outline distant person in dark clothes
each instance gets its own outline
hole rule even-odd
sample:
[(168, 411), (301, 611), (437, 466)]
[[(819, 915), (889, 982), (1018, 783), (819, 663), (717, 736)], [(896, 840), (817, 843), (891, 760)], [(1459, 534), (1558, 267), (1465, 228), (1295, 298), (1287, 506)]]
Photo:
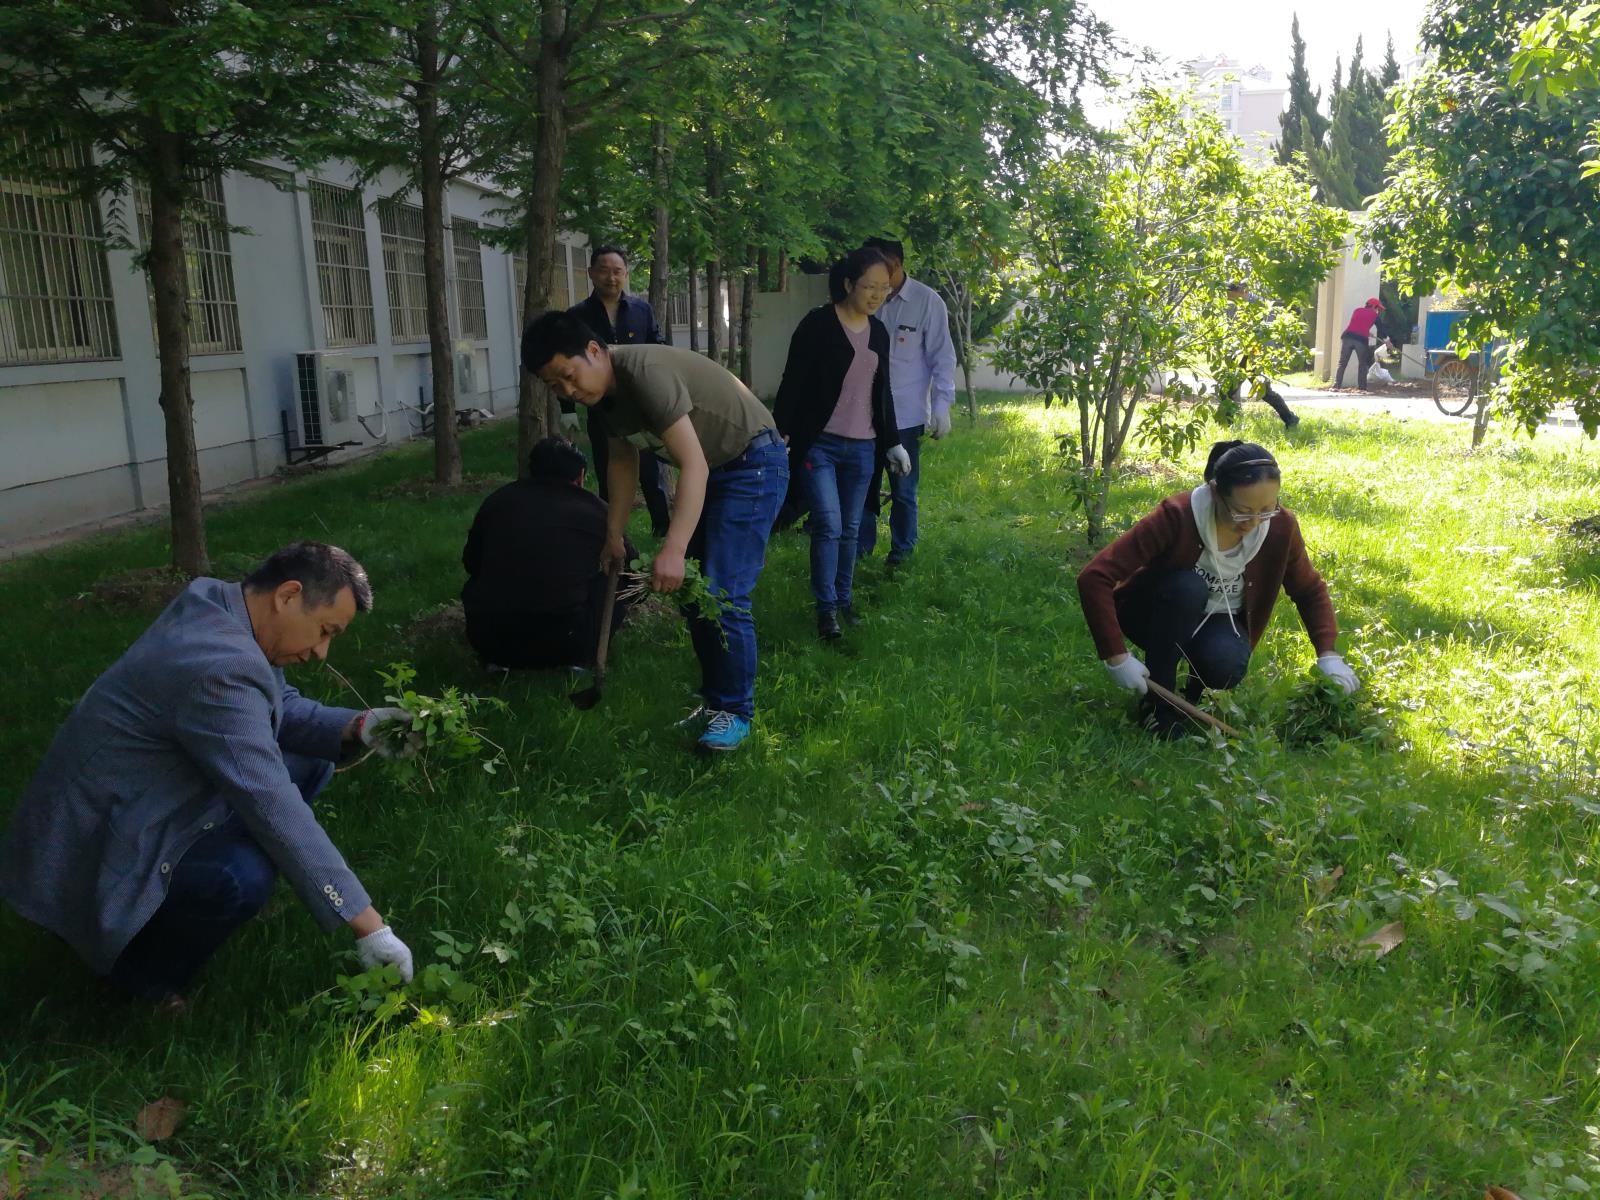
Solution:
[[(608, 579), (598, 566), (607, 535), (607, 504), (584, 489), (586, 464), (581, 452), (563, 439), (545, 438), (530, 451), (528, 477), (502, 487), (485, 499), (473, 523), (461, 560), (469, 577), (462, 591), (468, 641), (485, 663), (508, 668), (568, 667), (586, 664), (595, 654)], [(614, 610), (613, 628), (620, 624), (627, 606), (619, 599)], [(637, 551), (625, 542), (625, 554), (630, 561)]]
[(1334, 385), (1335, 389), (1342, 389), (1346, 365), (1353, 354), (1357, 360), (1357, 382), (1359, 390), (1366, 390), (1368, 385), (1368, 374), (1376, 355), (1369, 341), (1381, 314), (1385, 309), (1378, 297), (1368, 298), (1365, 305), (1354, 312), (1341, 338), (1340, 356)]
[[(1174, 691), (1179, 662), (1189, 662), (1186, 696), (1195, 701), (1205, 688), (1232, 689), (1244, 679), (1252, 651), (1266, 630), (1281, 589), (1293, 599), (1317, 654), (1316, 667), (1350, 694), (1358, 688), (1357, 678), (1336, 650), (1337, 623), (1325, 583), (1310, 562), (1294, 513), (1279, 506), (1280, 471), (1273, 457), (1260, 445), (1227, 440), (1213, 446), (1200, 487), (1171, 496), (1090, 561), (1077, 578), (1081, 604), (1098, 653), (1117, 684), (1142, 696), (1141, 712), (1155, 732), (1169, 737), (1183, 731), (1184, 716), (1149, 693), (1147, 680)], [(1127, 638), (1143, 649), (1147, 663), (1129, 653)]]
[[(590, 296), (568, 310), (595, 332), (608, 345), (665, 344), (649, 302), (626, 291), (629, 268), (626, 252), (617, 246), (603, 245), (593, 249), (588, 274), (593, 288)], [(658, 459), (647, 453), (640, 456), (639, 478), (655, 537), (664, 537), (670, 518), (669, 504), (660, 474)], [(608, 500), (608, 470), (609, 434), (603, 412), (591, 407), (586, 418), (600, 499)], [(570, 440), (575, 440), (577, 421), (575, 402), (562, 400), (562, 430)]]
[[(1270, 379), (1263, 377), (1259, 381), (1259, 398), (1275, 411), (1286, 428), (1291, 429), (1298, 425), (1300, 418), (1290, 410), (1285, 400), (1272, 386)], [(1259, 303), (1261, 298), (1248, 290), (1244, 283), (1234, 282), (1228, 285), (1227, 292), (1228, 297), (1227, 316), (1230, 322), (1234, 319), (1239, 303)], [(1233, 384), (1228, 399), (1238, 400), (1240, 391), (1245, 379), (1240, 379)], [(1240, 370), (1249, 371), (1248, 359), (1237, 364)]]

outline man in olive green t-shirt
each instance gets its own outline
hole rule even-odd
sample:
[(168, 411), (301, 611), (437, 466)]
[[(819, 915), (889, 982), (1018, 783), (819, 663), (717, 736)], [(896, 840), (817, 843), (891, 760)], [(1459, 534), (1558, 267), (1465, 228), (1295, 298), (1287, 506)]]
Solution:
[(702, 670), (702, 705), (684, 724), (698, 731), (697, 745), (709, 751), (733, 750), (749, 735), (758, 655), (750, 598), (764, 561), (767, 539), (789, 483), (788, 457), (770, 413), (734, 375), (698, 353), (661, 345), (607, 347), (584, 322), (569, 313), (549, 312), (533, 321), (523, 334), (523, 367), (543, 379), (561, 398), (601, 409), (610, 432), (608, 533), (601, 566), (620, 569), (625, 554), (622, 543), (638, 478), (638, 457), (625, 452), (630, 445), (669, 456), (681, 472), (669, 527), (654, 558), (652, 588), (670, 593), (682, 585), (685, 556), (698, 559), (709, 584), (727, 599), (720, 621), (697, 613), (689, 618), (691, 636)]

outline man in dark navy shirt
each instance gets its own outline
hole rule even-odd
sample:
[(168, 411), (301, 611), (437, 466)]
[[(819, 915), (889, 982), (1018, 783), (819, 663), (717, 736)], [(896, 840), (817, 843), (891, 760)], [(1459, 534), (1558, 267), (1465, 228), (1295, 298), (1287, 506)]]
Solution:
[[(609, 345), (664, 344), (664, 340), (658, 328), (654, 312), (647, 301), (627, 293), (628, 265), (625, 250), (604, 244), (592, 250), (589, 274), (593, 289), (590, 296), (569, 310)], [(641, 452), (639, 479), (656, 537), (664, 537), (670, 516), (666, 494), (660, 477), (659, 462), (652, 453)], [(608, 499), (607, 467), (609, 434), (603, 414), (597, 405), (588, 409), (588, 427), (600, 499)], [(562, 401), (562, 413), (576, 413), (572, 401)]]
[[(485, 499), (475, 517), (462, 557), (469, 578), (462, 591), (468, 641), (485, 662), (508, 668), (580, 666), (595, 654), (607, 580), (599, 565), (607, 537), (607, 506), (583, 488), (586, 463), (578, 449), (560, 438), (545, 438), (530, 451), (528, 477), (502, 487)], [(613, 624), (620, 623), (626, 605), (618, 599)], [(630, 561), (635, 551), (625, 544), (625, 554)]]

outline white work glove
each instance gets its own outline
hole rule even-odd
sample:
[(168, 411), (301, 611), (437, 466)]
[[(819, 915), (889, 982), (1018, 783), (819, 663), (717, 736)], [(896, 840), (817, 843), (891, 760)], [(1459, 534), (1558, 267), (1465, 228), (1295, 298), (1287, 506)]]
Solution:
[(909, 454), (903, 446), (896, 445), (887, 452), (886, 459), (889, 470), (893, 475), (902, 477), (908, 475), (911, 470), (911, 463)]
[(569, 441), (576, 441), (579, 431), (580, 424), (578, 415), (575, 411), (571, 413), (561, 412), (559, 420), (559, 428), (562, 436)]
[(927, 427), (928, 434), (935, 440), (941, 439), (951, 432), (952, 423), (949, 408), (933, 413)]
[(1360, 683), (1341, 655), (1331, 653), (1319, 655), (1316, 661), (1316, 667), (1325, 675), (1338, 684), (1347, 695), (1352, 694), (1358, 690)]
[(357, 733), (363, 745), (374, 750), (384, 759), (407, 759), (416, 754), (421, 745), (421, 734), (411, 730), (412, 718), (405, 710), (393, 706), (369, 710), (360, 716)]
[(1149, 671), (1143, 662), (1130, 653), (1121, 662), (1114, 664), (1106, 661), (1105, 666), (1119, 686), (1140, 695), (1146, 694)]
[(413, 980), (414, 968), (412, 952), (387, 924), (377, 930), (356, 940), (355, 945), (359, 960), (364, 971), (391, 964), (398, 968), (402, 982), (409, 983)]

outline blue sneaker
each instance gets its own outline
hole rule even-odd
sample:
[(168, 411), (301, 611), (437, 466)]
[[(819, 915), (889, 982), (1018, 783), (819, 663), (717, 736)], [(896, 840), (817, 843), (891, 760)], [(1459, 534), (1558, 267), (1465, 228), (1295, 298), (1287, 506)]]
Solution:
[(700, 749), (713, 752), (725, 752), (735, 749), (749, 736), (751, 725), (748, 719), (726, 711), (717, 711), (710, 714), (710, 719), (704, 731), (696, 741)]

